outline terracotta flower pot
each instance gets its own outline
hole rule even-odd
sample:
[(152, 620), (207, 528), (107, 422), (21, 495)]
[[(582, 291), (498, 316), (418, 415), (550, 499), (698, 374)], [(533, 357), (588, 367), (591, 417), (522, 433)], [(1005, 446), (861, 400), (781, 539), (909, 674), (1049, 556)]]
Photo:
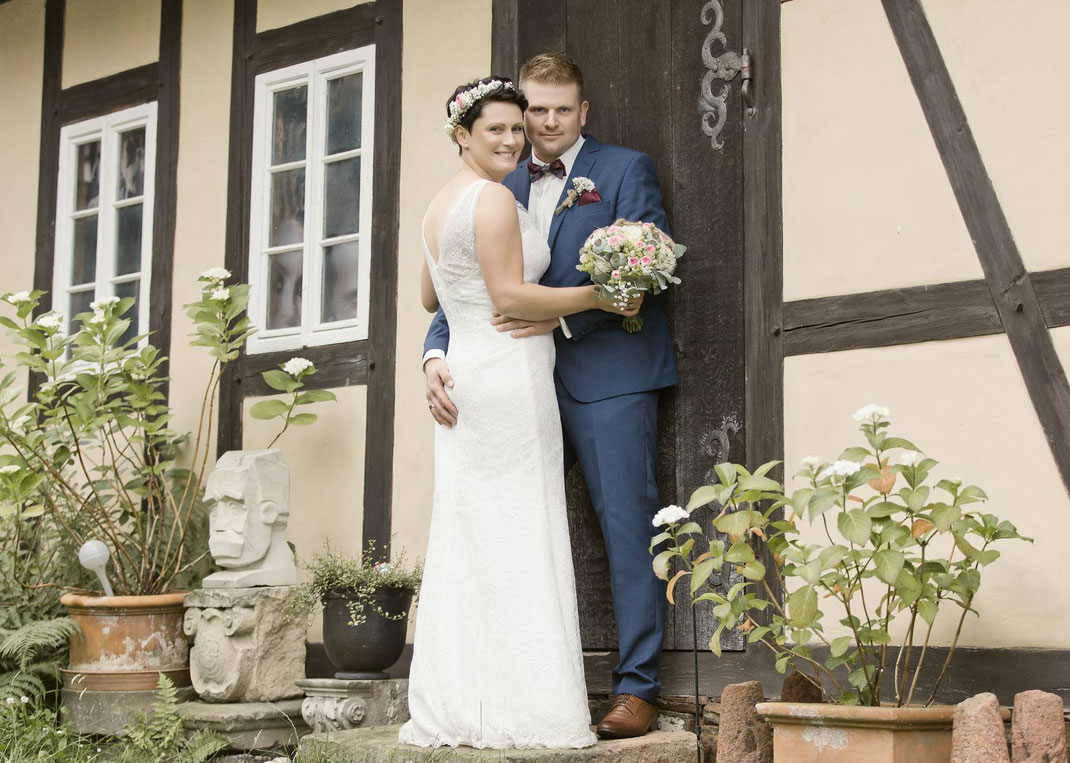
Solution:
[(954, 706), (920, 707), (867, 707), (824, 704), (764, 702), (756, 705), (757, 712), (772, 726), (774, 733), (774, 762), (779, 763), (806, 763), (810, 761), (825, 763), (897, 763), (904, 760), (913, 763), (945, 763), (951, 759)]
[(161, 672), (179, 689), (190, 686), (188, 643), (183, 630), (183, 592), (146, 596), (93, 596), (66, 594), (60, 599), (81, 631), (70, 638), (69, 666), (62, 670), (64, 704), (70, 708), (74, 724), (80, 731), (112, 734), (121, 732), (123, 726), (136, 718), (136, 712), (150, 704)]

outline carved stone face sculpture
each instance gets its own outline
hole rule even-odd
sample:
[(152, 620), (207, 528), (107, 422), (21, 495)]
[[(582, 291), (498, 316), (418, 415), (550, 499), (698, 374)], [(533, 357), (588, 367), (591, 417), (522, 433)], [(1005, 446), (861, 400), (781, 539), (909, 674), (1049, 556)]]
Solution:
[(215, 573), (204, 580), (207, 587), (231, 587), (243, 579), (245, 585), (291, 584), (289, 571), (285, 573), (286, 582), (261, 580), (262, 576), (238, 576), (238, 571), (261, 572), (272, 569), (293, 568), (292, 555), (284, 540), (289, 511), (289, 473), (281, 453), (277, 451), (231, 451), (222, 456), (206, 482), (205, 498), (211, 506), (209, 518), (210, 529), (209, 549), (216, 562), (233, 573)]

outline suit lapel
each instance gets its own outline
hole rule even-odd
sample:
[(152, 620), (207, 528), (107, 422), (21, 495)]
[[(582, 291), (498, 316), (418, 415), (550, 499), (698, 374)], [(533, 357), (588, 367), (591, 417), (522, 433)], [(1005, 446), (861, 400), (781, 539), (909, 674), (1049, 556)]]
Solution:
[(519, 162), (516, 172), (520, 175), (514, 182), (515, 187), (514, 194), (517, 200), (526, 208), (528, 208), (530, 196), (531, 181), (529, 173), (526, 166), (530, 159), (530, 155)]
[[(597, 140), (587, 135), (574, 163), (571, 171), (566, 179), (565, 184), (555, 206), (555, 210), (565, 199), (568, 192), (572, 187), (572, 180), (576, 177), (588, 177), (591, 169), (595, 163), (600, 145)], [(575, 205), (567, 207), (560, 212), (553, 215), (548, 238), (549, 246), (552, 252), (556, 237), (564, 219)]]

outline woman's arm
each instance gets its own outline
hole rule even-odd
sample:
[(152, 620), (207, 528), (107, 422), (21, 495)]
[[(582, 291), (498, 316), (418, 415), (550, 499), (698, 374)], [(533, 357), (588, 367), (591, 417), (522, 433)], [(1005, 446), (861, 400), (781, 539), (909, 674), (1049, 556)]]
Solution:
[(421, 296), (421, 300), (424, 307), (428, 312), (433, 313), (437, 312), (439, 308), (439, 303), (430, 274), (428, 262), (425, 256), (422, 261), (422, 265), (420, 282)]
[(565, 316), (595, 308), (623, 315), (634, 315), (639, 309), (621, 311), (597, 297), (594, 286), (564, 287), (548, 287), (524, 282), (522, 241), (514, 197), (508, 189), (498, 184), (487, 184), (481, 192), (476, 206), (475, 223), (477, 253), (485, 283), (496, 310), (501, 314), (525, 320), (534, 321)]

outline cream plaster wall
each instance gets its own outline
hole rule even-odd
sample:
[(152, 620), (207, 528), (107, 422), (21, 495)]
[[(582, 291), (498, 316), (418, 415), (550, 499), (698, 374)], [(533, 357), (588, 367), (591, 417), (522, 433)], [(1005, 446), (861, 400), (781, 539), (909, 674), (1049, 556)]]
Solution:
[(881, 6), (877, 0), (807, 0), (782, 6), (783, 96), (784, 300), (877, 290), (982, 277), (982, 273), (915, 94)]
[(176, 225), (172, 292), (171, 401), (175, 416), (172, 425), (180, 431), (194, 431), (212, 361), (205, 349), (187, 346), (192, 326), (182, 306), (194, 300), (198, 292), (197, 277), (208, 268), (223, 265), (226, 217), (231, 58), (233, 3), (216, 0), (184, 0), (182, 40), (179, 148), (177, 183)]
[[(329, 542), (332, 548), (356, 554), (360, 553), (362, 546), (363, 488), (367, 389), (364, 385), (333, 389), (339, 401), (313, 404), (304, 409), (318, 415), (319, 419), (311, 426), (289, 428), (275, 445), (284, 455), (290, 468), (291, 490), (291, 511), (286, 540), (293, 543), (299, 560), (308, 560)], [(278, 420), (260, 421), (248, 416), (248, 409), (259, 400), (269, 398), (246, 398), (243, 411), (244, 448), (265, 448), (279, 430)], [(307, 637), (311, 641), (322, 641), (321, 619), (316, 617)], [(299, 579), (307, 579), (307, 574), (299, 567)]]
[[(40, 0), (17, 0), (0, 5), (0, 93), (0, 113), (7, 116), (0, 121), (0, 171), (6, 191), (0, 204), (0, 260), (3, 264), (3, 276), (0, 280), (0, 293), (32, 289), (33, 281), (37, 202), (44, 38), (44, 3)], [(0, 356), (7, 356), (16, 350), (4, 332), (0, 332)]]
[[(457, 84), (488, 74), (490, 67), (491, 0), (451, 0), (450, 4), (426, 0), (406, 0), (404, 7), (401, 180), (394, 471), (393, 528), (397, 535), (395, 546), (406, 548), (410, 556), (421, 557), (425, 554), (431, 511), (433, 480), (433, 426), (424, 397), (425, 384), (420, 365), (423, 342), (430, 318), (419, 303), (418, 284), (422, 256), (419, 227), (427, 203), (459, 166), (456, 151), (441, 132), (445, 100)], [(457, 46), (454, 39), (463, 34), (465, 45)]]
[(1070, 117), (1070, 100), (1065, 93), (1065, 84), (1070, 78), (1070, 59), (1065, 54), (1065, 39), (1070, 27), (1070, 4), (1062, 0), (1020, 0), (1012, 4), (997, 0), (925, 0), (923, 4), (988, 171), (1027, 267), (1034, 270), (1070, 266), (1070, 228), (1063, 223), (1070, 204), (1070, 144), (1064, 136)]
[[(991, 498), (983, 509), (1015, 523), (1022, 534), (1036, 538), (1034, 544), (1007, 541), (999, 548), (1004, 556), (983, 570), (982, 588), (975, 602), (982, 618), (967, 617), (960, 644), (965, 646), (1070, 647), (1070, 637), (1061, 614), (1070, 611), (1070, 589), (1050, 582), (1070, 578), (1070, 557), (1065, 552), (1070, 536), (1065, 520), (1070, 504), (1005, 335), (792, 357), (785, 360), (785, 453), (788, 473), (795, 472), (801, 458), (811, 453), (829, 461), (862, 438), (851, 415), (860, 406), (874, 402), (890, 407), (893, 433), (909, 438), (940, 463), (933, 475), (957, 478), (982, 486)], [(933, 643), (949, 644), (954, 629), (948, 612), (938, 618)], [(1070, 357), (1070, 328), (1056, 332), (1055, 339), (1065, 363)], [(836, 618), (826, 617), (826, 631), (843, 635)], [(814, 533), (814, 543), (824, 536)]]
[(300, 21), (357, 5), (369, 0), (301, 0), (297, 2), (293, 0), (259, 0), (257, 10), (257, 32), (287, 26)]
[(161, 0), (68, 0), (66, 7), (62, 85), (65, 88), (158, 61)]

